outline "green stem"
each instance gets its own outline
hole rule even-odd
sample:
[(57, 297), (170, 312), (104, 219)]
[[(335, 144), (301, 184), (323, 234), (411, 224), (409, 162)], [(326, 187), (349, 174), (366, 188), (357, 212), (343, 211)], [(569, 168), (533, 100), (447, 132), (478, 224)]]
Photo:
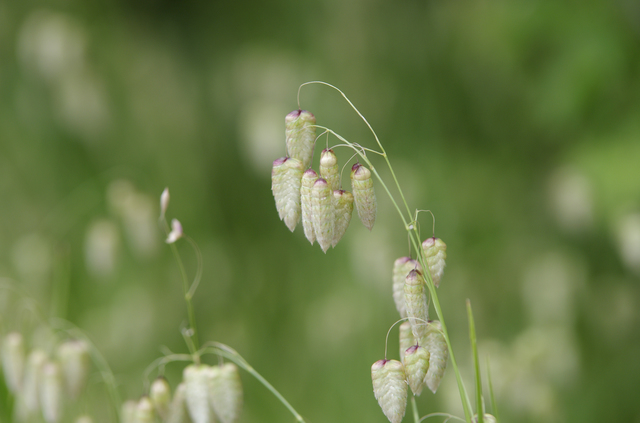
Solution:
[(188, 316), (190, 328), (193, 332), (191, 338), (192, 338), (195, 350), (190, 352), (193, 354), (198, 350), (198, 335), (196, 326), (195, 313), (191, 298), (189, 295), (189, 286), (186, 272), (180, 255), (174, 242), (170, 244), (174, 255), (178, 263), (182, 279), (183, 291), (184, 297), (187, 307)]
[(411, 401), (413, 414), (414, 422), (416, 423), (420, 423), (420, 419), (416, 401), (415, 396), (412, 395), (411, 397)]
[(471, 303), (468, 298), (466, 302), (469, 325), (469, 331), (475, 370), (477, 410), (478, 423), (484, 423), (484, 414), (482, 400), (482, 387), (478, 355), (477, 346), (477, 340), (475, 328), (475, 324), (472, 312)]

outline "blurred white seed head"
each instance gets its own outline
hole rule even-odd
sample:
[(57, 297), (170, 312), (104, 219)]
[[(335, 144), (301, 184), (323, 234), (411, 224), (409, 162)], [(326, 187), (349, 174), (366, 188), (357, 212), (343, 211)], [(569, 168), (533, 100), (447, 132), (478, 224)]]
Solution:
[(42, 373), (41, 380), (39, 385), (41, 408), (44, 419), (47, 423), (58, 423), (62, 416), (63, 394), (63, 381), (60, 367), (56, 362), (48, 361), (42, 365)]
[(311, 190), (312, 202), (312, 220), (316, 239), (321, 248), (325, 253), (331, 245), (333, 240), (333, 235), (335, 223), (335, 216), (333, 204), (333, 197), (332, 192), (327, 182), (323, 178), (318, 178), (315, 182)]
[(240, 378), (237, 367), (232, 363), (226, 363), (221, 366), (214, 366), (210, 368), (209, 376), (210, 386), (210, 399), (211, 405), (215, 413), (222, 423), (232, 423), (236, 422), (239, 416), (243, 399), (243, 392)]
[(85, 387), (91, 364), (89, 352), (89, 348), (86, 342), (82, 340), (68, 340), (58, 346), (57, 353), (57, 357), (61, 365), (66, 388), (68, 393), (73, 400), (77, 399)]
[(186, 388), (185, 396), (188, 413), (194, 423), (210, 423), (214, 421), (209, 404), (209, 378), (210, 368), (206, 365), (188, 365), (183, 372), (183, 378)]
[(47, 354), (43, 351), (39, 349), (35, 349), (28, 355), (24, 375), (24, 380), (21, 394), (19, 397), (20, 404), (17, 406), (23, 410), (19, 410), (19, 414), (26, 417), (34, 415), (40, 408), (39, 387), (42, 382), (42, 368), (47, 360)]
[(139, 400), (136, 407), (135, 416), (135, 423), (155, 423), (155, 416), (153, 403), (149, 397), (145, 395)]
[(425, 348), (429, 350), (430, 354), (430, 359), (429, 368), (425, 377), (425, 383), (434, 394), (438, 388), (445, 371), (449, 354), (448, 348), (443, 334), (442, 333), (442, 327), (440, 321), (431, 321), (428, 326), (428, 331), (423, 344)]
[(409, 273), (405, 279), (404, 289), (406, 313), (412, 328), (412, 331), (415, 339), (420, 339), (427, 334), (428, 307), (427, 307), (425, 285), (422, 273), (413, 268)]
[(373, 364), (371, 369), (374, 394), (383, 412), (391, 423), (400, 423), (405, 414), (408, 390), (404, 367), (401, 362), (394, 360), (379, 360)]
[(342, 190), (333, 190), (333, 199), (335, 218), (334, 232), (333, 235), (332, 245), (334, 248), (344, 235), (350, 223), (354, 207), (354, 198), (352, 193)]
[(162, 220), (164, 220), (166, 211), (169, 205), (170, 197), (169, 189), (167, 186), (163, 191), (160, 197), (160, 211), (161, 209), (160, 218)]
[(11, 332), (4, 337), (2, 345), (2, 360), (5, 382), (8, 388), (14, 395), (21, 391), (22, 386), (24, 366), (25, 362), (25, 349), (23, 335), (17, 332)]
[(171, 391), (167, 379), (161, 376), (155, 379), (153, 383), (151, 384), (149, 396), (159, 417), (164, 421), (167, 417), (171, 400)]
[(93, 423), (93, 419), (88, 415), (85, 414), (85, 415), (78, 416), (75, 421), (75, 423)]
[(293, 158), (284, 157), (273, 161), (272, 178), (272, 190), (276, 204), (280, 219), (284, 221), (288, 228), (293, 232), (300, 218), (301, 208), (300, 202), (301, 188), (301, 182), (304, 169), (302, 161)]
[(401, 318), (407, 317), (406, 311), (404, 287), (406, 278), (411, 270), (416, 269), (420, 271), (421, 267), (419, 263), (409, 257), (401, 257), (394, 262), (392, 277), (393, 284), (392, 287), (394, 301)]
[(176, 388), (173, 398), (169, 407), (168, 413), (165, 422), (168, 423), (186, 423), (190, 422), (190, 420), (186, 406), (186, 385), (184, 382), (179, 384)]
[(288, 156), (300, 160), (303, 166), (303, 169), (307, 169), (310, 165), (314, 149), (316, 133), (316, 126), (315, 128), (316, 119), (313, 114), (305, 110), (295, 110), (286, 115), (285, 120), (285, 126), (286, 144)]
[(425, 383), (425, 377), (429, 367), (430, 352), (422, 346), (414, 345), (407, 349), (404, 356), (404, 364), (408, 383), (414, 395), (419, 396), (421, 393)]
[(106, 277), (112, 274), (116, 267), (118, 262), (118, 254), (121, 243), (121, 237), (118, 225), (113, 221), (109, 219), (99, 219), (92, 222), (87, 229), (84, 244), (84, 253), (87, 270), (94, 276), (99, 277)]
[[(493, 415), (489, 414), (484, 414), (483, 417), (483, 421), (486, 423), (496, 423), (497, 421), (495, 417)], [(476, 415), (474, 415), (472, 421), (473, 423), (477, 423), (478, 421), (478, 416)]]
[(121, 411), (121, 415), (122, 423), (136, 423), (136, 416), (138, 403), (133, 400), (126, 400), (122, 405)]
[(440, 281), (444, 271), (446, 255), (446, 245), (440, 238), (432, 237), (427, 239), (421, 244), (424, 251), (429, 269), (433, 282), (436, 287), (439, 287)]
[(171, 230), (167, 237), (166, 242), (166, 243), (170, 244), (175, 242), (179, 239), (184, 235), (182, 226), (180, 222), (176, 219), (174, 218), (171, 222)]
[(303, 174), (301, 182), (301, 208), (303, 229), (305, 236), (312, 245), (316, 241), (315, 232), (313, 227), (312, 214), (312, 201), (311, 190), (318, 177), (317, 173), (312, 169), (308, 169)]
[(400, 325), (399, 330), (400, 361), (404, 362), (404, 358), (406, 350), (412, 346), (416, 345), (416, 341), (414, 337), (411, 329), (411, 325), (409, 321), (405, 321)]
[(321, 154), (319, 170), (320, 170), (320, 176), (327, 181), (331, 190), (335, 191), (340, 189), (340, 172), (338, 164), (337, 157), (334, 152), (330, 149), (324, 149)]
[(375, 222), (377, 205), (371, 172), (363, 165), (357, 163), (352, 166), (351, 177), (352, 189), (355, 202), (355, 208), (362, 223), (371, 231)]

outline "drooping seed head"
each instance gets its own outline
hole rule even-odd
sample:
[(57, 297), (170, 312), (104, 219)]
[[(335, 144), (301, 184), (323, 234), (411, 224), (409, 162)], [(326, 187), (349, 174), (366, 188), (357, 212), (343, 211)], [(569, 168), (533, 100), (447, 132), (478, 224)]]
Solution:
[(428, 311), (426, 299), (425, 284), (422, 274), (417, 269), (412, 269), (405, 279), (404, 291), (405, 295), (405, 304), (407, 316), (411, 325), (413, 334), (415, 339), (420, 339), (426, 334), (427, 330)]
[(25, 353), (24, 340), (22, 334), (15, 332), (11, 332), (4, 337), (2, 345), (2, 363), (4, 374), (5, 382), (10, 392), (15, 395), (21, 390), (23, 382), (23, 376), (25, 360)]
[(222, 423), (235, 423), (239, 416), (243, 399), (243, 392), (240, 378), (237, 367), (232, 363), (226, 363), (221, 366), (213, 366), (210, 370), (209, 374), (210, 388), (210, 403), (215, 413)]
[(209, 366), (205, 365), (188, 365), (183, 372), (183, 379), (186, 386), (185, 396), (188, 413), (194, 423), (210, 423), (214, 421), (209, 404)]
[(302, 162), (294, 158), (285, 158), (278, 159), (273, 162), (272, 177), (272, 189), (280, 219), (284, 221), (288, 228), (293, 231), (299, 220), (301, 211), (300, 198), (301, 181), (304, 168)]
[(93, 423), (93, 419), (89, 415), (85, 414), (83, 415), (81, 415), (76, 418), (75, 423)]
[(407, 349), (416, 344), (416, 341), (414, 337), (411, 329), (411, 325), (409, 321), (405, 321), (400, 325), (399, 330), (400, 359), (404, 363), (404, 356)]
[(404, 287), (406, 276), (407, 278), (409, 272), (414, 269), (421, 270), (421, 267), (419, 263), (409, 257), (401, 257), (394, 262), (392, 278), (393, 284), (393, 296), (396, 307), (399, 313), (402, 318), (407, 317), (406, 311)]
[(337, 157), (334, 152), (330, 149), (326, 149), (322, 151), (320, 161), (320, 166), (319, 168), (321, 177), (326, 180), (329, 186), (332, 191), (339, 190), (340, 186), (340, 181), (339, 168), (338, 164)]
[(335, 217), (332, 192), (324, 179), (318, 178), (315, 182), (311, 190), (312, 202), (312, 220), (316, 239), (321, 248), (325, 253), (331, 245), (333, 240), (333, 235), (335, 223)]
[(170, 195), (168, 187), (166, 187), (163, 191), (160, 198), (160, 205), (161, 211), (160, 218), (162, 221), (165, 217), (165, 214), (169, 204), (170, 199)]
[(167, 238), (165, 242), (169, 244), (175, 243), (178, 239), (182, 238), (184, 234), (182, 225), (181, 224), (178, 219), (173, 218), (171, 222), (171, 230), (167, 237)]
[(430, 354), (428, 350), (421, 346), (415, 345), (407, 349), (404, 356), (404, 365), (408, 383), (414, 395), (419, 396), (421, 393), (425, 383), (424, 379), (429, 367), (429, 360)]
[(425, 383), (434, 394), (438, 388), (445, 371), (449, 354), (445, 338), (442, 332), (442, 327), (440, 321), (431, 321), (427, 326), (427, 333), (424, 339), (424, 347), (430, 351), (430, 361), (429, 368), (425, 377)]
[(440, 238), (432, 237), (427, 239), (421, 244), (424, 251), (429, 269), (433, 282), (436, 287), (439, 287), (440, 281), (444, 271), (446, 255), (446, 245)]
[(154, 407), (152, 402), (150, 398), (145, 395), (138, 401), (136, 409), (135, 418), (136, 423), (154, 423), (155, 421)]
[(311, 190), (318, 177), (317, 173), (312, 169), (308, 169), (303, 174), (301, 184), (301, 208), (303, 229), (305, 236), (312, 245), (316, 241), (315, 232), (313, 227), (312, 210), (312, 201)]
[(57, 358), (61, 365), (63, 375), (66, 389), (72, 400), (77, 399), (85, 387), (90, 368), (90, 361), (89, 348), (86, 342), (82, 340), (68, 340), (59, 345), (57, 352)]
[(122, 404), (121, 411), (121, 417), (123, 423), (136, 423), (137, 402), (133, 400), (127, 400)]
[(149, 396), (159, 417), (163, 420), (166, 420), (168, 413), (171, 400), (171, 392), (170, 387), (166, 378), (160, 376), (154, 380), (150, 387)]
[(354, 206), (354, 197), (350, 192), (342, 190), (335, 190), (333, 193), (333, 202), (335, 214), (335, 223), (332, 244), (334, 248), (344, 235), (350, 223)]
[(176, 388), (174, 395), (169, 408), (167, 417), (166, 419), (166, 423), (188, 423), (192, 420), (190, 420), (186, 406), (186, 385), (184, 382), (179, 384)]
[(47, 360), (47, 354), (43, 351), (39, 349), (34, 349), (28, 355), (24, 372), (24, 377), (21, 395), (19, 396), (20, 404), (17, 405), (23, 409), (18, 412), (24, 416), (29, 416), (36, 412), (40, 409), (39, 387), (42, 382), (42, 368)]
[(316, 119), (313, 114), (305, 110), (295, 110), (286, 115), (285, 120), (285, 126), (286, 144), (288, 156), (297, 159), (301, 161), (304, 169), (309, 167), (313, 153), (315, 143), (316, 131), (315, 123)]
[(379, 360), (373, 364), (371, 369), (374, 394), (383, 412), (391, 423), (400, 423), (405, 414), (408, 390), (404, 367), (402, 363), (396, 360)]
[(351, 175), (352, 189), (355, 202), (355, 208), (362, 223), (371, 231), (375, 222), (377, 204), (371, 173), (367, 168), (357, 162), (352, 168)]
[(50, 361), (46, 361), (42, 366), (41, 378), (39, 386), (41, 408), (44, 419), (47, 423), (58, 423), (62, 417), (63, 394), (63, 381), (60, 367), (56, 362)]
[[(497, 423), (497, 422), (496, 418), (493, 415), (489, 414), (484, 414), (483, 417), (483, 421), (486, 423)], [(472, 421), (473, 423), (477, 423), (478, 421), (478, 417), (477, 415), (478, 414), (474, 415)]]

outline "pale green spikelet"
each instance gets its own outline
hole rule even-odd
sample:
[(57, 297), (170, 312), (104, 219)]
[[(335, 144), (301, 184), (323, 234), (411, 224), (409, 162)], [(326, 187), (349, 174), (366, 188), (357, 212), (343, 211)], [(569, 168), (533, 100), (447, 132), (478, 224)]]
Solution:
[(205, 365), (188, 365), (183, 372), (183, 379), (186, 386), (185, 396), (188, 413), (194, 423), (211, 423), (215, 421), (213, 417), (211, 409), (209, 405), (209, 366)]
[(312, 169), (308, 169), (303, 174), (301, 182), (301, 203), (302, 223), (305, 236), (312, 245), (314, 243), (316, 238), (313, 226), (312, 211), (312, 201), (311, 190), (318, 177), (317, 173)]
[[(497, 423), (497, 420), (493, 415), (485, 413), (483, 416), (483, 421), (486, 423)], [(473, 423), (477, 423), (478, 422), (478, 418), (477, 413), (475, 416), (474, 414), (472, 421)]]
[(321, 154), (319, 170), (321, 177), (326, 180), (329, 185), (330, 189), (333, 191), (339, 190), (340, 186), (340, 176), (339, 174), (340, 172), (338, 164), (337, 157), (334, 152), (330, 149), (324, 149)]
[(39, 349), (34, 349), (28, 355), (24, 372), (24, 378), (21, 392), (18, 397), (17, 412), (21, 420), (26, 420), (40, 409), (39, 387), (42, 382), (42, 368), (47, 360), (47, 354), (43, 351)]
[(428, 350), (422, 346), (414, 345), (407, 349), (404, 356), (404, 365), (408, 383), (414, 395), (419, 396), (421, 393), (425, 383), (424, 379), (429, 367), (429, 362), (430, 354)]
[(186, 385), (184, 382), (179, 384), (176, 388), (173, 398), (169, 407), (168, 414), (166, 419), (166, 423), (186, 423), (190, 422), (190, 420), (186, 406)]
[(374, 394), (383, 412), (391, 423), (400, 423), (405, 414), (407, 399), (408, 389), (404, 367), (402, 363), (396, 360), (379, 360), (373, 364), (371, 369)]
[(63, 380), (60, 367), (58, 363), (51, 361), (47, 361), (42, 365), (41, 378), (39, 385), (40, 401), (42, 414), (46, 423), (58, 423), (62, 417), (63, 394)]
[(438, 388), (445, 371), (449, 354), (445, 338), (442, 332), (442, 327), (440, 321), (431, 321), (428, 325), (427, 333), (424, 339), (424, 347), (430, 351), (430, 362), (428, 371), (425, 377), (425, 383), (434, 394)]
[(89, 415), (85, 414), (83, 415), (81, 415), (76, 418), (75, 423), (93, 423), (93, 419)]
[(136, 423), (137, 402), (133, 400), (126, 400), (122, 405), (120, 414), (122, 423)]
[(73, 400), (77, 399), (85, 387), (90, 368), (90, 361), (89, 348), (86, 342), (81, 340), (68, 340), (59, 345), (56, 354), (61, 366), (67, 392)]
[(405, 279), (404, 291), (405, 295), (405, 304), (407, 316), (411, 325), (413, 334), (416, 339), (421, 339), (427, 332), (427, 327), (428, 311), (426, 299), (425, 285), (423, 277), (420, 271), (413, 269), (409, 273)]
[(237, 367), (232, 363), (226, 363), (221, 366), (213, 366), (209, 372), (210, 390), (210, 403), (215, 413), (222, 423), (235, 423), (239, 416), (243, 399), (243, 392), (240, 378)]
[(164, 421), (167, 417), (171, 400), (171, 392), (169, 384), (165, 377), (159, 376), (161, 377), (156, 378), (151, 385), (149, 392), (149, 396), (159, 417)]
[(2, 363), (5, 381), (8, 389), (15, 395), (21, 390), (23, 382), (23, 375), (25, 364), (25, 349), (23, 335), (17, 332), (11, 332), (4, 337), (2, 345)]
[(311, 113), (305, 110), (295, 110), (286, 115), (285, 120), (285, 126), (286, 144), (288, 156), (300, 160), (303, 165), (303, 169), (307, 169), (310, 165), (315, 143), (316, 131), (315, 125), (316, 121), (315, 116)]
[(444, 271), (446, 255), (446, 245), (440, 238), (432, 237), (427, 239), (421, 244), (424, 251), (429, 269), (433, 282), (436, 287), (439, 287), (440, 281)]
[(407, 317), (406, 312), (404, 286), (406, 277), (410, 271), (414, 269), (421, 270), (421, 267), (417, 261), (413, 260), (409, 257), (401, 257), (394, 262), (392, 275), (393, 287), (393, 296), (396, 307), (399, 313), (402, 318)]
[(370, 231), (373, 228), (376, 216), (376, 199), (371, 172), (361, 164), (357, 163), (352, 166), (351, 177), (352, 189), (355, 202), (355, 207), (362, 222)]
[(301, 162), (296, 159), (287, 157), (278, 159), (273, 162), (272, 177), (272, 189), (280, 219), (284, 221), (288, 228), (293, 232), (299, 220), (301, 208), (300, 203), (300, 195), (301, 181), (304, 168)]
[(321, 248), (325, 253), (332, 244), (335, 221), (332, 192), (324, 179), (318, 178), (315, 182), (311, 190), (312, 200), (312, 220), (316, 239)]
[(333, 190), (333, 200), (335, 216), (335, 223), (332, 244), (334, 248), (346, 232), (352, 216), (354, 205), (354, 198), (351, 192), (341, 190)]
[(155, 416), (153, 403), (149, 397), (145, 395), (138, 401), (135, 414), (135, 423), (155, 423)]
[(400, 357), (401, 361), (404, 362), (404, 356), (407, 349), (416, 344), (416, 341), (413, 335), (410, 322), (406, 321), (400, 325), (399, 330), (399, 335)]

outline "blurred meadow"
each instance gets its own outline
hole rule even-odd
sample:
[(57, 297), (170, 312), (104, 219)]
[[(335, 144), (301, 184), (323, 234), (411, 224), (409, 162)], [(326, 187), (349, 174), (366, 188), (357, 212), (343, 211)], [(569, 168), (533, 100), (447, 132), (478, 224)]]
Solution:
[[(464, 299), (473, 302), (482, 364), (488, 356), (502, 422), (640, 422), (640, 3), (632, 0), (552, 1), (337, 0), (246, 2), (143, 0), (105, 2), (0, 0), (0, 337), (14, 330), (24, 333), (29, 348), (47, 343), (47, 326), (65, 318), (85, 332), (109, 362), (124, 400), (145, 394), (145, 368), (165, 351), (188, 352), (179, 330), (187, 324), (179, 269), (158, 225), (159, 197), (166, 185), (172, 192), (167, 217), (178, 218), (204, 254), (203, 279), (194, 298), (200, 341), (220, 341), (232, 346), (275, 386), (309, 422), (387, 422), (372, 394), (370, 366), (383, 357), (387, 330), (398, 318), (390, 291), (393, 260), (409, 253), (405, 228), (377, 181), (378, 218), (371, 234), (355, 217), (342, 242), (325, 254), (305, 239), (300, 226), (292, 234), (278, 218), (270, 188), (271, 161), (284, 155), (284, 115), (297, 108), (297, 86), (309, 80), (324, 80), (342, 89), (372, 124), (388, 153), (411, 208), (430, 209), (436, 216), (435, 234), (448, 244), (447, 267), (438, 292), (469, 394), (475, 392)], [(301, 89), (301, 107), (352, 142), (375, 148), (372, 134), (336, 91), (315, 84)], [(293, 422), (293, 416), (253, 378), (242, 372), (245, 400), (241, 422)], [(95, 370), (81, 399), (65, 416), (67, 422), (83, 411), (99, 422), (115, 422), (100, 375)], [(449, 369), (436, 396), (425, 391), (417, 400), (421, 415), (441, 411), (463, 416), (453, 371)], [(196, 273), (196, 258), (188, 242), (177, 243), (190, 278)], [(7, 388), (0, 382), (0, 422), (10, 422)], [(165, 372), (173, 388), (179, 382), (184, 363), (169, 364)], [(431, 236), (431, 215), (419, 215), (423, 238)], [(397, 358), (397, 328), (390, 337), (388, 358)], [(337, 148), (341, 166), (352, 152)], [(387, 181), (382, 159), (372, 157)]]

